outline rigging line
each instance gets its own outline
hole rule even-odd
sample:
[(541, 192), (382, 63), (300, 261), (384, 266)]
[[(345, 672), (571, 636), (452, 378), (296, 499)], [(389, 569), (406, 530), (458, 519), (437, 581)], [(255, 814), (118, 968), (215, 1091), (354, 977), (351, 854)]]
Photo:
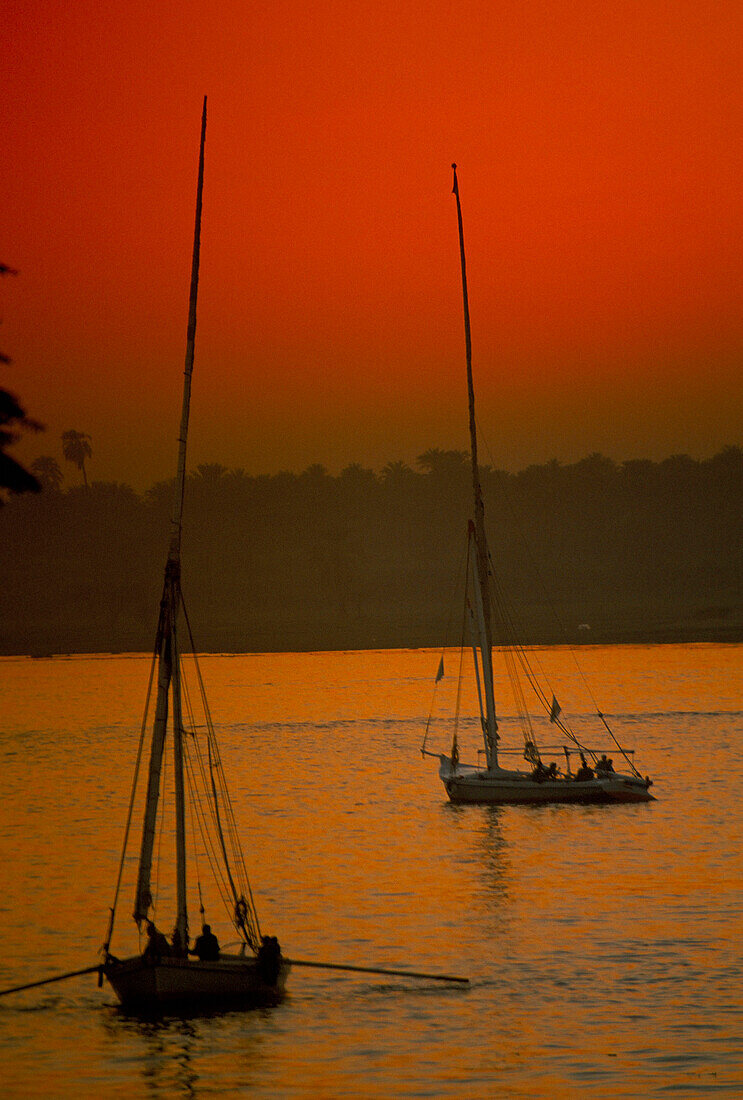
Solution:
[[(233, 862), (235, 863), (235, 877), (239, 883), (243, 900), (246, 893), (250, 896), (250, 883), (231, 798), (229, 792), (216, 736), (212, 724), (208, 743), (211, 749), (214, 764), (214, 768), (210, 768), (210, 774), (213, 784), (215, 768), (222, 800), (224, 820), (231, 846)], [(223, 839), (218, 801), (215, 794), (215, 804), (219, 834)], [(255, 914), (254, 903), (251, 896), (250, 903)], [(236, 903), (240, 900), (235, 890), (235, 899)], [(232, 882), (231, 868), (228, 864), (228, 870)]]
[[(210, 815), (221, 844), (225, 866), (235, 901), (235, 912), (241, 902), (245, 910), (243, 924), (249, 926), (246, 933), (249, 943), (251, 934), (257, 946), (260, 935), (259, 924), (233, 810), (209, 709), (205, 690), (195, 649), (192, 644), (194, 662), (201, 693), (201, 697), (207, 723), (207, 743), (210, 761), (209, 770), (211, 787), (214, 793), (213, 799), (209, 799)], [(215, 789), (214, 772), (215, 767), (223, 802), (227, 831), (231, 846), (233, 859), (236, 864), (235, 875), (242, 892), (238, 898), (230, 862), (226, 853), (225, 840), (219, 814), (219, 807)], [(202, 755), (202, 773), (205, 792), (208, 787)], [(187, 627), (190, 635), (190, 625), (186, 614)]]
[(184, 757), (186, 784), (188, 796), (188, 807), (191, 842), (190, 848), (195, 870), (195, 875), (200, 903), (200, 912), (203, 918), (204, 911), (201, 884), (195, 822), (193, 779), (191, 772), (188, 746), (184, 744)]
[[(186, 680), (183, 681), (187, 703), (187, 708), (192, 731), (192, 745), (195, 756), (198, 763), (204, 792), (206, 792), (208, 787), (206, 776), (206, 770), (203, 761), (203, 754), (201, 747), (200, 740), (195, 732), (196, 726), (194, 719), (195, 715), (191, 701), (190, 693)], [(214, 816), (210, 798), (205, 799), (208, 807), (209, 814), (214, 824)], [(199, 799), (199, 790), (195, 786), (194, 791), (195, 796)], [(204, 812), (202, 803), (199, 800), (199, 806), (202, 812)]]
[[(194, 768), (194, 795), (199, 814), (200, 826), (202, 830), (202, 839), (211, 866), (212, 872), (225, 904), (230, 891), (222, 866), (214, 836), (216, 828), (212, 799), (207, 794), (209, 784), (206, 773), (206, 768), (201, 747), (198, 742), (194, 745), (196, 761), (201, 779), (201, 789), (197, 787), (195, 780), (196, 772)], [(202, 789), (204, 793), (202, 798), (201, 793)]]
[[(514, 648), (522, 668), (536, 696), (541, 703), (546, 714), (551, 715), (551, 702), (548, 696), (543, 690), (534, 672), (532, 664), (523, 645), (516, 645)], [(592, 753), (569, 726), (566, 720), (558, 716), (551, 720), (565, 735), (572, 743), (585, 752)], [(545, 673), (542, 664), (537, 660), (537, 664), (544, 680), (549, 684), (549, 679)]]
[[(226, 828), (232, 851), (233, 858), (237, 863), (234, 876), (240, 879), (240, 863), (244, 864), (236, 823), (213, 725), (209, 716), (207, 743), (209, 781), (213, 797), (212, 801), (215, 826), (223, 851), (227, 871), (236, 903), (238, 899), (229, 858), (226, 849), (224, 829)], [(219, 813), (219, 797), (223, 803), (223, 815)], [(217, 783), (219, 787), (219, 796), (217, 790)], [(222, 816), (226, 819), (222, 823)], [(244, 876), (247, 880), (247, 871)]]
[(195, 777), (192, 773), (189, 747), (186, 741), (184, 745), (184, 760), (186, 785), (188, 794), (189, 818), (191, 837), (190, 849), (195, 869), (195, 873), (199, 902), (199, 910), (202, 926), (204, 925), (205, 909), (203, 899), (197, 841), (195, 800), (196, 802), (196, 794), (194, 787)]
[[(546, 713), (551, 714), (551, 702), (545, 693), (534, 672), (531, 661), (524, 645), (513, 640), (518, 636), (514, 612), (507, 600), (501, 584), (497, 575), (493, 573), (494, 585), (499, 602), (496, 613), (500, 615), (506, 630), (510, 632), (511, 640), (508, 645), (515, 653), (528, 680), (536, 696), (540, 701)], [(585, 748), (564, 720), (558, 718), (555, 723), (570, 740), (580, 748)], [(549, 679), (538, 659), (536, 661), (543, 679), (549, 684)]]
[[(461, 715), (461, 708), (462, 694), (464, 679), (463, 673), (465, 648), (466, 644), (465, 639), (466, 627), (469, 611), (466, 595), (465, 597), (462, 620), (458, 678), (455, 706), (454, 723), (454, 731), (453, 735), (456, 739), (459, 730)], [(478, 680), (478, 694), (479, 692), (479, 678)], [(480, 705), (480, 710), (482, 714), (482, 705)]]
[[(202, 799), (196, 777), (200, 772), (202, 788), (205, 793), (208, 787), (202, 752), (198, 738), (194, 736), (185, 742), (190, 778), (190, 791), (198, 818), (204, 849), (217, 887), (224, 899), (229, 892), (214, 843), (213, 835), (208, 825), (208, 815), (214, 826), (214, 817), (210, 799), (206, 797)], [(190, 711), (190, 696), (186, 687), (189, 711)], [(194, 767), (192, 753), (195, 758), (198, 769)], [(209, 815), (204, 807), (206, 801)]]
[(155, 670), (158, 655), (156, 647), (152, 657), (144, 710), (132, 785), (122, 847), (113, 901), (110, 911), (109, 922), (103, 948), (103, 954), (108, 955), (113, 932), (116, 911), (118, 903), (132, 820), (138, 780), (142, 759)]
[[(472, 653), (474, 673), (477, 694), (480, 728), (483, 735), (487, 729), (486, 710), (483, 699), (482, 680), (484, 673), (484, 666), (481, 671), (481, 658), (478, 651), (477, 630), (475, 624), (475, 618), (470, 597), (474, 585), (473, 576), (474, 568), (470, 570), (470, 550), (472, 538), (471, 532), (468, 532), (468, 547), (466, 584), (463, 614), (458, 692), (456, 721), (459, 722), (459, 711), (463, 681), (464, 648), (466, 643), (466, 633), (470, 635), (470, 648)], [(491, 669), (492, 667), (492, 651), (491, 653)]]
[[(229, 893), (220, 862), (215, 849), (213, 839), (209, 828), (196, 781), (196, 772), (193, 766), (189, 747), (187, 764), (192, 802), (192, 810), (195, 814), (204, 851), (217, 891), (228, 915), (230, 911), (228, 900)], [(201, 888), (199, 883), (199, 892), (201, 897)]]
[[(218, 893), (229, 919), (232, 920), (230, 907), (228, 899), (230, 892), (226, 881), (205, 810), (196, 779), (200, 771), (203, 790), (207, 790), (207, 784), (203, 762), (203, 755), (198, 744), (189, 747), (188, 761), (190, 788), (193, 799), (193, 807), (195, 811), (205, 855)], [(192, 747), (198, 766), (198, 772), (194, 765), (191, 755)], [(210, 806), (211, 799), (205, 798), (206, 803)]]
[(597, 710), (598, 716), (608, 732), (617, 748), (630, 767), (634, 774), (641, 779), (641, 773), (636, 767), (633, 761), (618, 740), (608, 724), (603, 713)]
[(491, 569), (491, 575), (494, 582), (491, 591), (491, 598), (494, 612), (503, 627), (507, 643), (504, 647), (503, 655), (520, 721), (526, 739), (526, 726), (530, 727), (528, 740), (534, 742), (533, 729), (521, 682), (516, 665), (516, 647), (512, 640), (514, 632), (512, 619), (502, 586), (496, 574)]
[[(454, 721), (454, 733), (456, 737), (460, 725), (463, 682), (464, 656), (466, 640), (467, 625), (471, 618), (472, 613), (469, 601), (469, 595), (471, 580), (471, 548), (472, 540), (468, 529), (465, 554), (464, 593), (460, 634), (460, 650), (458, 679)], [(483, 710), (476, 653), (474, 653), (475, 669), (477, 683), (481, 725)]]
[[(181, 595), (181, 604), (190, 644), (208, 730), (208, 745), (214, 747), (223, 798), (233, 850), (233, 855), (238, 865), (238, 871), (242, 869), (242, 892), (240, 898), (235, 891), (236, 908), (241, 901), (245, 902), (253, 934), (260, 938), (260, 928), (244, 855), (237, 828), (234, 812), (225, 777), (200, 667), (194, 643), (189, 617)], [(226, 870), (234, 889), (231, 871), (225, 850)], [(219, 835), (224, 849), (224, 838), (219, 827)], [(215, 799), (215, 809), (218, 815), (218, 807)], [(256, 939), (256, 947), (260, 939)]]
[[(454, 611), (454, 596), (457, 590), (461, 586), (462, 568), (462, 563), (466, 556), (465, 578), (467, 573), (469, 558), (469, 540), (468, 538), (466, 552), (460, 552), (459, 561), (450, 597), (448, 603), (449, 609), (446, 630), (444, 636), (445, 641), (441, 653), (441, 662), (443, 660), (451, 633), (451, 627)], [(421, 755), (425, 753), (426, 746), (433, 714), (438, 685), (435, 680), (421, 749)]]
[(506, 648), (504, 652), (504, 658), (510, 681), (515, 703), (523, 733), (526, 740), (536, 744), (531, 719), (526, 701), (522, 682), (517, 669), (513, 650)]
[[(467, 544), (464, 591), (463, 596), (462, 616), (460, 628), (459, 651), (459, 660), (455, 701), (451, 752), (452, 764), (456, 763), (455, 752), (460, 724), (462, 694), (464, 679), (464, 666), (465, 636), (470, 609), (469, 601), (470, 565), (470, 539), (468, 534)], [(480, 722), (482, 726), (482, 703), (476, 654), (475, 655), (475, 675), (477, 679), (478, 695), (480, 702)]]
[[(551, 715), (551, 702), (539, 683), (524, 645), (513, 640), (518, 634), (515, 624), (513, 611), (510, 606), (497, 576), (493, 573), (494, 586), (499, 603), (495, 611), (503, 623), (505, 629), (510, 632), (511, 638), (506, 653), (513, 653), (520, 665), (535, 695), (542, 705), (546, 714)], [(554, 721), (558, 728), (580, 749), (586, 749), (564, 720), (558, 717)], [(539, 667), (543, 679), (549, 683), (549, 679), (546, 675), (538, 658), (536, 662)], [(532, 743), (534, 743), (533, 726), (529, 717)], [(525, 698), (523, 704), (526, 709)]]
[[(238, 838), (235, 819), (230, 799), (218, 744), (213, 726), (210, 721), (207, 744), (209, 764), (209, 774), (214, 798), (216, 822), (222, 836), (222, 830), (226, 828), (228, 838), (236, 849)], [(224, 811), (220, 814), (217, 792), (217, 784)]]
[[(477, 643), (477, 632), (474, 619), (474, 613), (468, 599), (465, 606), (465, 625), (469, 630), (471, 640), (470, 647), (473, 659), (474, 675), (477, 693), (480, 728), (483, 733), (486, 728), (486, 721), (485, 708), (483, 700), (482, 679)], [(460, 679), (462, 674), (463, 658), (463, 649), (460, 658)], [(464, 630), (463, 632), (463, 644), (464, 642)]]
[(214, 776), (214, 770), (212, 760), (212, 747), (210, 738), (207, 748), (209, 765), (209, 773), (211, 784), (216, 819), (217, 833), (225, 863), (225, 868), (234, 900), (238, 902), (238, 895), (231, 870), (220, 817), (217, 791)]
[[(532, 568), (542, 591), (546, 596), (546, 602), (562, 637), (567, 637), (567, 631), (563, 622), (558, 613), (553, 599), (549, 594), (550, 590), (545, 582), (529, 543), (525, 536), (506, 486), (499, 478), (498, 487), (502, 499), (505, 504), (519, 538), (523, 550), (528, 557)], [(589, 685), (575, 655), (575, 648), (572, 643), (567, 643), (569, 649), (597, 713), (599, 713), (598, 705), (592, 693)], [(478, 421), (478, 433), (490, 460), (491, 469), (495, 470), (492, 453)]]
[[(184, 738), (184, 754), (189, 791), (192, 822), (195, 814), (197, 818), (204, 851), (218, 889), (224, 900), (225, 886), (223, 877), (220, 885), (221, 870), (216, 854), (210, 851), (211, 835), (206, 827), (206, 819), (202, 825), (203, 809), (197, 781), (197, 773), (192, 756), (196, 757), (197, 764), (201, 765), (201, 755), (198, 739), (194, 733), (191, 738)], [(189, 722), (193, 730), (195, 727), (194, 714), (186, 681), (183, 677), (182, 682)], [(197, 881), (202, 914), (203, 912), (203, 899), (198, 868), (198, 853), (194, 845), (194, 861), (197, 867)], [(205, 787), (202, 767), (202, 781)]]

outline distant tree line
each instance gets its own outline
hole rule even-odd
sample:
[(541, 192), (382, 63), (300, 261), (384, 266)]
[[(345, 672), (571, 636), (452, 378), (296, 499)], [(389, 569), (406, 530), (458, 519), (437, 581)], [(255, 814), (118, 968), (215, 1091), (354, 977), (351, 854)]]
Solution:
[[(471, 496), (469, 458), (465, 452), (431, 449), (420, 456), (415, 470), (403, 462), (390, 462), (378, 473), (354, 463), (333, 477), (319, 464), (298, 473), (254, 476), (216, 464), (201, 465), (188, 476), (183, 536), (184, 592), (200, 649), (234, 651), (456, 644), (459, 616), (452, 599), (462, 567)], [(511, 473), (486, 467), (481, 472), (494, 568), (528, 642), (689, 640), (743, 640), (743, 450), (732, 445), (706, 461), (679, 454), (660, 462), (637, 460), (617, 464), (597, 453), (568, 466), (555, 461)], [(37, 462), (33, 471), (44, 486), (41, 494), (13, 497), (0, 512), (0, 574), (3, 579), (0, 653), (147, 650), (152, 646), (169, 531), (173, 483), (160, 482), (140, 496), (126, 485), (94, 481), (63, 490), (60, 470)]]

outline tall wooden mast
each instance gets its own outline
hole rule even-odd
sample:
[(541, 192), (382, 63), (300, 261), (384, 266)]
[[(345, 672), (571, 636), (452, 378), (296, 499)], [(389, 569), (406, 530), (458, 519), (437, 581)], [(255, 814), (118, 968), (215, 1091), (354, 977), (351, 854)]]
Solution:
[(176, 925), (182, 949), (186, 948), (188, 940), (188, 923), (186, 887), (185, 801), (179, 654), (177, 636), (177, 621), (180, 602), (180, 553), (191, 384), (194, 362), (196, 325), (207, 100), (204, 96), (202, 116), (194, 235), (182, 407), (171, 536), (167, 559), (156, 642), (158, 661), (158, 691), (151, 746), (150, 763), (134, 916), (138, 922), (146, 919), (152, 902), (150, 883), (170, 689), (172, 684), (176, 828), (176, 870), (177, 910)]
[(456, 200), (458, 223), (464, 314), (465, 342), (471, 450), (472, 477), (474, 501), (474, 526), (476, 578), (476, 608), (480, 637), (480, 646), (486, 706), (484, 738), (488, 768), (497, 768), (497, 723), (494, 699), (492, 663), (492, 639), (489, 558), (484, 522), (484, 507), (479, 472), (472, 360), (471, 337), (463, 224), (456, 165), (452, 164), (453, 173), (453, 192)]

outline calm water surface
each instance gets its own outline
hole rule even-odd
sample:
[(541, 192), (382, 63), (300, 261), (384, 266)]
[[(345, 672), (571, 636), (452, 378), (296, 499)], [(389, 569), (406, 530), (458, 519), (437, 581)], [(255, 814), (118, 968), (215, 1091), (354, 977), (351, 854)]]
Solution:
[[(424, 650), (204, 657), (202, 663), (263, 929), (278, 935), (288, 956), (456, 972), (471, 977), (469, 989), (295, 968), (284, 1004), (269, 1010), (143, 1023), (118, 1011), (111, 990), (88, 976), (0, 1000), (0, 1082), (7, 1097), (123, 1096), (420, 1097), (627, 1097), (743, 1095), (742, 822), (740, 791), (743, 751), (742, 646), (586, 647), (579, 662), (598, 702), (656, 784), (657, 803), (610, 807), (451, 807), (431, 761), (419, 754), (439, 654)], [(134, 656), (0, 660), (0, 830), (4, 871), (0, 900), (1, 986), (96, 963), (111, 904), (150, 659)], [(574, 661), (567, 650), (540, 650), (566, 714), (572, 713), (565, 686)], [(137, 946), (126, 892), (112, 948), (119, 954)], [(450, 733), (438, 718), (431, 726), (432, 748), (448, 748)], [(216, 912), (212, 919), (223, 941), (231, 936)], [(581, 698), (574, 710), (577, 725), (590, 704)], [(508, 706), (504, 704), (503, 739), (509, 733)], [(469, 694), (462, 713), (475, 713)]]

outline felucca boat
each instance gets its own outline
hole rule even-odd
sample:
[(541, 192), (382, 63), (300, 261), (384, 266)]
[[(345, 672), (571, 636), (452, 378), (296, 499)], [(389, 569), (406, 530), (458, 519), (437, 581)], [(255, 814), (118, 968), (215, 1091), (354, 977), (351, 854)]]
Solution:
[[(452, 803), (529, 804), (552, 803), (622, 803), (651, 801), (651, 780), (637, 771), (630, 752), (622, 748), (600, 710), (596, 712), (613, 745), (607, 750), (584, 746), (569, 726), (556, 699), (541, 687), (526, 649), (510, 637), (512, 621), (494, 578), (485, 530), (483, 501), (478, 458), (470, 326), (462, 213), (456, 168), (453, 164), (462, 278), (474, 514), (468, 525), (466, 619), (470, 633), (484, 747), (485, 766), (460, 762), (456, 726), (449, 755), (430, 752), (426, 747), (428, 728), (421, 753), (438, 757), (440, 777)], [(494, 622), (501, 628), (503, 649), (524, 733), (523, 756), (530, 766), (528, 771), (502, 767), (494, 688), (493, 661)], [(530, 685), (551, 723), (562, 733), (563, 743), (550, 749), (539, 749), (524, 694), (525, 681)], [(609, 752), (620, 753), (627, 770), (615, 771)], [(565, 762), (559, 769), (555, 759), (547, 766), (542, 758), (550, 754)], [(443, 671), (443, 657), (437, 678)]]
[[(210, 1010), (224, 1006), (272, 1004), (281, 999), (290, 968), (297, 967), (468, 985), (467, 977), (413, 970), (309, 959), (285, 958), (275, 936), (262, 936), (181, 589), (181, 538), (191, 383), (194, 361), (206, 118), (206, 96), (202, 114), (195, 223), (182, 408), (171, 534), (145, 708), (117, 879), (100, 963), (1, 989), (1, 997), (97, 972), (100, 986), (106, 977), (124, 1007), (142, 1014)], [(156, 694), (133, 917), (141, 935), (146, 928), (145, 950), (121, 960), (112, 953), (111, 944), (124, 873), (146, 737), (153, 684)], [(206, 904), (210, 905), (216, 893), (238, 937), (236, 952), (224, 952), (206, 922)], [(168, 858), (154, 859), (172, 838), (175, 885), (163, 886), (160, 873)], [(188, 902), (198, 897), (202, 928), (192, 947)], [(174, 901), (170, 939), (156, 924), (170, 899)], [(163, 826), (165, 791), (173, 793), (173, 825)], [(208, 867), (214, 884), (209, 898), (199, 867)], [(189, 690), (185, 672), (195, 673), (196, 693)], [(198, 720), (191, 700), (199, 696), (201, 712)], [(188, 864), (186, 837), (190, 825), (190, 843)]]
[[(191, 382), (194, 358), (206, 123), (206, 97), (202, 115), (195, 225), (183, 397), (172, 526), (144, 719), (114, 902), (111, 908), (100, 976), (106, 976), (123, 1006), (136, 1009), (189, 1008), (228, 1002), (264, 1003), (277, 1000), (283, 991), (289, 968), (274, 937), (262, 937), (255, 909), (181, 590), (181, 537)], [(147, 928), (146, 948), (138, 955), (118, 960), (110, 950), (148, 721), (147, 714), (154, 680), (156, 687), (156, 704), (151, 736), (148, 777), (133, 916), (141, 933)], [(187, 828), (192, 827), (194, 855), (198, 839), (203, 861), (214, 873), (218, 893), (237, 934), (239, 950), (224, 954), (207, 924), (192, 950), (188, 905), (189, 889), (198, 892), (202, 924), (206, 919), (200, 872), (189, 882), (187, 867)], [(172, 789), (174, 801), (175, 913), (170, 938), (156, 926), (160, 911), (153, 874), (154, 850), (163, 844), (159, 814), (168, 742), (172, 748)], [(195, 673), (204, 721), (199, 724), (192, 709), (182, 657), (185, 641), (192, 654), (187, 663)]]

